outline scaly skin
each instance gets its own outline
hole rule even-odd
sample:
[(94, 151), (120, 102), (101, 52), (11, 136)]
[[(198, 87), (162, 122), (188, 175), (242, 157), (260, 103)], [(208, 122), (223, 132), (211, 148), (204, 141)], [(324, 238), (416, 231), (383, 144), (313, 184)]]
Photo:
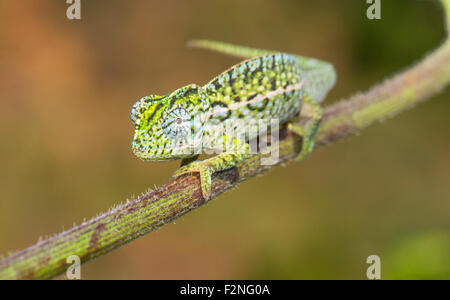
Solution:
[[(131, 113), (132, 120), (135, 125), (135, 132), (132, 147), (134, 154), (143, 160), (150, 161), (162, 161), (182, 159), (181, 168), (175, 172), (174, 176), (195, 172), (200, 173), (202, 193), (205, 200), (209, 200), (211, 193), (211, 177), (213, 173), (234, 167), (250, 156), (249, 140), (256, 137), (258, 131), (250, 131), (244, 136), (239, 138), (223, 132), (218, 136), (214, 135), (218, 124), (241, 121), (278, 119), (279, 124), (283, 124), (300, 114), (303, 104), (307, 107), (305, 115), (310, 119), (305, 126), (290, 123), (289, 128), (303, 138), (302, 149), (298, 156), (298, 160), (305, 160), (313, 149), (315, 135), (322, 119), (322, 110), (319, 104), (336, 82), (336, 72), (331, 64), (315, 59), (270, 51), (237, 46), (214, 41), (193, 41), (191, 46), (209, 49), (224, 53), (246, 58), (246, 60), (232, 67), (202, 87), (192, 84), (181, 88), (165, 96), (152, 95), (143, 98), (134, 104)], [(223, 149), (225, 145), (229, 146), (224, 152), (203, 161), (195, 161), (200, 151)]]

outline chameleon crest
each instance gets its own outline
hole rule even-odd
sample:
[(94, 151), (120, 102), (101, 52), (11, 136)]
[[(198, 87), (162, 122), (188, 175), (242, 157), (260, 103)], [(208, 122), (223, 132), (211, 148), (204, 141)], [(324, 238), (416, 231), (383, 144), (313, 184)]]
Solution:
[[(213, 125), (219, 123), (247, 124), (253, 120), (270, 119), (277, 119), (280, 124), (288, 123), (289, 128), (295, 133), (302, 137), (302, 148), (298, 156), (299, 161), (306, 159), (313, 149), (315, 136), (322, 117), (320, 103), (336, 82), (336, 72), (331, 64), (316, 59), (264, 50), (256, 49), (209, 41), (194, 41), (191, 45), (243, 57), (247, 59), (224, 72), (202, 87), (192, 84), (181, 88), (165, 96), (152, 95), (144, 97), (134, 104), (131, 113), (131, 118), (135, 128), (132, 148), (135, 155), (146, 161), (161, 161), (182, 159), (182, 167), (174, 173), (174, 177), (189, 173), (200, 173), (202, 195), (207, 201), (211, 196), (211, 177), (213, 173), (236, 166), (251, 155), (249, 141), (258, 136), (258, 131), (250, 131), (244, 136), (235, 137), (226, 131), (218, 131)], [(204, 161), (195, 161), (201, 150), (209, 150), (223, 144), (233, 145), (232, 148)], [(289, 122), (295, 117), (300, 115), (303, 106), (307, 107), (305, 115), (308, 119), (305, 125)], [(205, 147), (205, 140), (214, 142)]]

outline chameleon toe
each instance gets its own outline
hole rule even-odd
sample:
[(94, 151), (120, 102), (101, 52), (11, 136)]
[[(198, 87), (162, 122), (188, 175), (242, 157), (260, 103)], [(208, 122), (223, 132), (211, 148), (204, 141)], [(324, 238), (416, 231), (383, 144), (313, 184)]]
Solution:
[(174, 173), (172, 177), (177, 178), (181, 176), (186, 174), (199, 173), (200, 177), (201, 185), (201, 189), (203, 198), (207, 201), (211, 198), (211, 180), (212, 172), (208, 166), (201, 162), (193, 162), (188, 165), (182, 167), (176, 171)]

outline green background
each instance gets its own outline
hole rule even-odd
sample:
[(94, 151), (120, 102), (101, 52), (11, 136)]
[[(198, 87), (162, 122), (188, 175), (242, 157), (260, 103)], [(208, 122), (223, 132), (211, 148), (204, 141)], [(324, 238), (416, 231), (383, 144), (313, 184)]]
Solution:
[[(203, 38), (312, 56), (333, 62), (338, 70), (338, 84), (326, 100), (326, 105), (359, 92), (416, 62), (443, 41), (445, 36), (442, 13), (437, 2), (404, 0), (382, 1), (382, 20), (367, 20), (365, 1), (348, 0), (270, 1), (261, 0), (193, 1), (82, 1), (82, 21), (68, 21), (65, 1), (2, 1), (0, 5), (0, 253), (6, 254), (27, 247), (48, 234), (58, 232), (95, 215), (132, 196), (165, 183), (180, 163), (144, 163), (133, 156), (130, 147), (133, 131), (129, 113), (134, 102), (144, 95), (167, 93), (189, 83), (202, 84), (238, 61), (234, 58), (183, 47), (189, 39)], [(291, 163), (248, 181), (205, 206), (160, 229), (82, 267), (83, 279), (364, 279), (367, 270), (366, 257), (375, 254), (381, 257), (382, 278), (450, 278), (450, 149), (449, 90), (430, 101), (393, 119), (367, 129), (361, 134), (316, 151), (306, 163)]]

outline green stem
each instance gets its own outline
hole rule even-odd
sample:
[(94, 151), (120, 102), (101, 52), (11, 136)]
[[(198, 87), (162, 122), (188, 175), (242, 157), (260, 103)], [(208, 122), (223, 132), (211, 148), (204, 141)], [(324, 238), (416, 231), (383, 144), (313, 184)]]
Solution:
[[(40, 279), (51, 278), (65, 272), (68, 266), (65, 259), (72, 255), (77, 255), (85, 262), (100, 256), (172, 221), (204, 204), (201, 194), (199, 178), (194, 175), (179, 178), (153, 191), (146, 193), (135, 200), (122, 204), (99, 216), (14, 254), (0, 262), (0, 279)], [(447, 42), (417, 65), (368, 91), (328, 107), (317, 138), (317, 147), (328, 144), (333, 141), (355, 133), (374, 123), (395, 115), (427, 99), (443, 89), (450, 81), (450, 42)], [(238, 181), (235, 170), (230, 170), (212, 178), (213, 199), (239, 183), (274, 166), (261, 166), (260, 161), (261, 155), (255, 155), (238, 167)], [(281, 133), (279, 148), (280, 162), (285, 162), (295, 157), (300, 146), (294, 135), (284, 129)], [(442, 0), (446, 13), (450, 12), (450, 0)]]
[(446, 18), (445, 17), (446, 23), (447, 32), (450, 32), (450, 1), (448, 0), (441, 0), (441, 2), (443, 6)]

